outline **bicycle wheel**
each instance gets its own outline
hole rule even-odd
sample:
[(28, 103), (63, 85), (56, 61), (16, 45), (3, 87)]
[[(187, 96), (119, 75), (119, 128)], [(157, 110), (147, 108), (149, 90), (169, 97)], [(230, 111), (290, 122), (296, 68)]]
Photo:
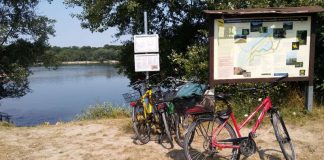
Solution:
[(183, 148), (184, 147), (185, 131), (189, 126), (192, 121), (189, 116), (181, 115), (179, 115), (175, 113), (174, 115), (175, 123), (175, 129), (176, 137), (176, 141), (179, 146)]
[(279, 112), (277, 111), (278, 112), (273, 112), (271, 115), (271, 120), (275, 133), (276, 138), (279, 143), (281, 149), (284, 156), (286, 160), (294, 160), (296, 157), (293, 145), (286, 127), (282, 118)]
[[(199, 160), (203, 159), (207, 160), (218, 159), (228, 159), (235, 160), (239, 159), (240, 154), (238, 148), (235, 149), (231, 148), (225, 148), (221, 149), (212, 146), (212, 139), (217, 138), (217, 143), (220, 144), (233, 145), (233, 142), (219, 142), (222, 140), (231, 139), (237, 137), (232, 127), (228, 124), (225, 125), (224, 128), (213, 135), (212, 134), (215, 128), (217, 128), (223, 123), (217, 119), (210, 117), (212, 118), (199, 119), (191, 124), (185, 136), (184, 146), (185, 156), (187, 160)], [(192, 134), (196, 134), (193, 137)]]
[(143, 106), (135, 106), (132, 111), (132, 115), (133, 129), (136, 136), (136, 140), (137, 138), (141, 143), (145, 144), (149, 142), (150, 140), (150, 125), (148, 121), (144, 117), (144, 111)]
[[(161, 133), (162, 135), (161, 140), (161, 144), (166, 148), (170, 149), (174, 147), (173, 142), (173, 141), (170, 130), (171, 123), (170, 125), (171, 119), (169, 118), (171, 118), (166, 112), (162, 112), (161, 114), (162, 116), (163, 130), (165, 130)], [(166, 139), (166, 143), (163, 142), (165, 142), (164, 139)]]

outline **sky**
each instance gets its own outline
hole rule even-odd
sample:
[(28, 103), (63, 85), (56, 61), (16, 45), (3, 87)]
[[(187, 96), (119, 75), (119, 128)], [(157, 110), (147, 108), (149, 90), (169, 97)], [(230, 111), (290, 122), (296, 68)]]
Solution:
[(50, 35), (49, 44), (52, 46), (68, 47), (69, 46), (84, 46), (101, 47), (107, 44), (112, 45), (116, 45), (121, 44), (121, 42), (129, 38), (131, 36), (124, 36), (119, 39), (113, 36), (118, 30), (115, 28), (108, 29), (107, 31), (101, 33), (97, 32), (91, 33), (90, 29), (82, 29), (80, 25), (81, 21), (76, 18), (71, 18), (71, 13), (80, 13), (82, 9), (78, 8), (68, 8), (63, 4), (63, 0), (53, 0), (50, 5), (46, 0), (41, 0), (37, 8), (37, 12), (41, 15), (44, 15), (51, 19), (56, 19), (55, 28), (56, 32), (54, 37)]

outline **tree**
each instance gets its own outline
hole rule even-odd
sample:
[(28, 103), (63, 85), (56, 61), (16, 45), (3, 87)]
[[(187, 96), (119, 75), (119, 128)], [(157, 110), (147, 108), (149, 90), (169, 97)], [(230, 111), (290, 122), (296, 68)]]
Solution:
[[(53, 23), (56, 22), (44, 16), (37, 15), (35, 8), (39, 2), (39, 0), (0, 0), (0, 99), (12, 97), (20, 97), (26, 94), (29, 90), (27, 78), (31, 73), (28, 67), (44, 58), (48, 58), (48, 56), (44, 56), (44, 52), (48, 46), (47, 43), (48, 35), (54, 35)], [(53, 62), (47, 60), (48, 63)]]
[[(307, 6), (312, 5), (317, 5), (324, 6), (324, 1), (305, 0), (301, 1), (287, 0), (262, 0), (258, 1), (224, 0), (153, 0), (107, 0), (103, 1), (83, 0), (65, 0), (66, 4), (71, 7), (81, 7), (83, 12), (73, 15), (81, 21), (81, 27), (89, 29), (94, 32), (101, 32), (106, 30), (110, 27), (116, 27), (120, 30), (116, 35), (117, 37), (121, 35), (128, 34), (134, 35), (143, 33), (143, 12), (148, 11), (149, 33), (158, 33), (160, 38), (161, 75), (166, 75), (170, 74), (179, 75), (189, 75), (193, 72), (189, 72), (184, 65), (180, 64), (181, 61), (173, 61), (174, 56), (169, 56), (173, 53), (179, 55), (178, 58), (189, 58), (183, 54), (189, 54), (194, 48), (191, 46), (203, 46), (207, 47), (207, 38), (205, 34), (208, 26), (202, 11), (208, 9), (231, 9), (246, 8), (269, 7)], [(132, 80), (136, 79), (139, 75), (134, 72), (133, 49), (133, 45), (131, 41), (126, 41), (120, 56), (120, 71), (125, 73)], [(191, 52), (197, 54), (205, 54), (201, 56), (207, 58), (207, 50), (202, 47), (198, 47), (201, 51)], [(187, 67), (191, 65), (189, 61)], [(195, 64), (192, 62), (191, 66)]]

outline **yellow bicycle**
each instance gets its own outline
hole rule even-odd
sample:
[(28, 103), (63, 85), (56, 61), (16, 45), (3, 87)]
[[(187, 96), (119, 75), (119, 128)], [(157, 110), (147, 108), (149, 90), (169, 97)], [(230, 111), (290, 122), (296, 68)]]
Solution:
[[(132, 84), (132, 88), (137, 91), (130, 94), (128, 93), (123, 95), (126, 101), (130, 102), (130, 106), (132, 107), (132, 119), (133, 129), (137, 139), (142, 143), (145, 144), (150, 141), (151, 133), (153, 128), (160, 130), (159, 142), (167, 148), (173, 148), (173, 144), (168, 122), (166, 115), (167, 109), (164, 103), (158, 103), (161, 102), (161, 90), (159, 85), (154, 86), (152, 85), (148, 85), (146, 80), (142, 80), (136, 82)], [(163, 143), (165, 138), (167, 143)], [(166, 144), (170, 144), (167, 147)]]

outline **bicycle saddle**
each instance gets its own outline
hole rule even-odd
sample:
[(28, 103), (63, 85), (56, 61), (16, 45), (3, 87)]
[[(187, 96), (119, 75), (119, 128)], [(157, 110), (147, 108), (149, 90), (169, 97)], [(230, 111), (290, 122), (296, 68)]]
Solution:
[(220, 94), (215, 94), (215, 98), (221, 100), (226, 100), (233, 94), (229, 94), (219, 93)]
[(222, 119), (228, 119), (231, 113), (232, 113), (232, 109), (229, 107), (227, 108), (216, 112), (216, 114), (217, 116)]

